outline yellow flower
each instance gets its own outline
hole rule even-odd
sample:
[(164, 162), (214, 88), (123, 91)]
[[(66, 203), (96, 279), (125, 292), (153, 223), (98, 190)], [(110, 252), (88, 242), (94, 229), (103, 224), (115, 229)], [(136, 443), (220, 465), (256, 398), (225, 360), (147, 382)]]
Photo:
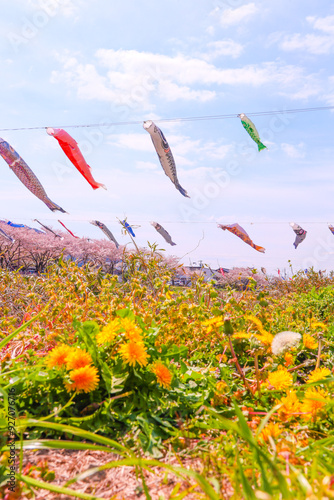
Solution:
[(269, 423), (261, 432), (259, 437), (263, 437), (261, 438), (266, 442), (270, 441), (269, 440), (269, 436), (273, 438), (275, 438), (282, 433), (282, 431), (277, 423)]
[(83, 367), (87, 365), (92, 364), (92, 359), (90, 354), (84, 350), (83, 350), (79, 348), (73, 348), (67, 357), (66, 364), (67, 369), (72, 370)]
[(216, 328), (223, 326), (224, 323), (221, 316), (218, 316), (211, 318), (203, 322), (202, 321), (202, 325), (207, 327), (206, 329), (206, 333), (210, 333), (212, 331)]
[(262, 323), (256, 316), (252, 315), (248, 315), (244, 318), (252, 322), (257, 328), (261, 333), (265, 332), (264, 328), (263, 327)]
[(289, 417), (293, 417), (295, 414), (299, 414), (301, 411), (301, 404), (299, 400), (295, 391), (291, 390), (287, 395), (287, 396), (282, 398), (279, 402), (282, 406), (279, 410), (279, 416), (282, 421), (286, 421)]
[(285, 363), (284, 364), (286, 367), (290, 366), (293, 362), (294, 361), (294, 357), (291, 353), (287, 352), (286, 352), (284, 356)]
[(170, 292), (168, 291), (167, 291), (165, 296), (166, 296), (167, 299), (170, 300), (172, 299), (172, 296)]
[(261, 334), (262, 335), (255, 334), (256, 339), (263, 343), (263, 344), (270, 347), (273, 340), (273, 335), (266, 331), (262, 329)]
[(127, 318), (123, 318), (121, 321), (121, 325), (120, 323), (121, 328), (125, 330), (125, 335), (128, 340), (136, 342), (141, 342), (142, 340), (141, 333), (142, 335), (142, 330), (131, 320)]
[(56, 367), (60, 367), (66, 364), (67, 358), (69, 354), (71, 351), (71, 347), (66, 345), (67, 344), (60, 344), (60, 345), (54, 348), (49, 354), (46, 360), (46, 365), (47, 363), (48, 368)]
[(313, 383), (318, 381), (324, 379), (331, 374), (331, 371), (327, 368), (318, 368), (316, 369), (310, 373), (310, 375), (308, 378), (307, 383)]
[(311, 326), (311, 329), (317, 330), (315, 329), (327, 330), (327, 325), (321, 322), (313, 322), (315, 323), (311, 323), (310, 328)]
[(279, 390), (285, 389), (291, 386), (293, 382), (293, 378), (291, 374), (287, 371), (287, 369), (282, 366), (280, 366), (277, 371), (273, 372), (270, 373), (267, 381), (269, 386), (273, 387), (274, 389)]
[(305, 347), (309, 349), (316, 349), (318, 344), (317, 343), (315, 339), (310, 335), (308, 334), (304, 334), (303, 337), (303, 342)]
[(308, 388), (305, 393), (305, 398), (302, 405), (302, 411), (307, 414), (302, 417), (306, 419), (312, 418), (315, 419), (319, 410), (320, 410), (325, 406), (328, 401), (327, 397), (327, 393), (322, 389)]
[(222, 317), (221, 316), (217, 316), (212, 318), (211, 318), (203, 322), (202, 323), (203, 326), (207, 326), (212, 325), (219, 326), (223, 325)]
[(138, 343), (131, 341), (125, 344), (121, 345), (119, 350), (124, 362), (133, 366), (137, 363), (142, 366), (147, 366), (147, 361), (148, 355), (146, 351), (145, 347), (143, 343)]
[(70, 372), (70, 377), (73, 383), (67, 385), (67, 390), (74, 390), (79, 393), (83, 392), (87, 393), (93, 391), (98, 385), (99, 379), (98, 372), (97, 368), (93, 366), (88, 365), (83, 367), (76, 369)]
[(96, 338), (97, 343), (100, 345), (112, 342), (115, 338), (117, 335), (119, 328), (120, 328), (119, 319), (115, 319), (105, 326), (102, 329), (97, 335)]
[(221, 393), (225, 392), (224, 391), (227, 386), (226, 382), (224, 381), (219, 381), (218, 383), (217, 381), (216, 388), (216, 392)]
[(172, 378), (172, 374), (165, 365), (160, 362), (155, 362), (151, 369), (151, 371), (156, 375), (159, 385), (160, 385), (166, 388), (169, 388), (171, 383)]
[(299, 400), (295, 391), (290, 391), (285, 397), (281, 399), (278, 403), (282, 405), (278, 411), (280, 419), (284, 422), (291, 417), (293, 417), (301, 412), (301, 405)]
[[(186, 303), (182, 303), (179, 308), (180, 313), (183, 315), (189, 310), (189, 305)], [(190, 307), (192, 307), (191, 305)]]
[(241, 332), (235, 332), (233, 335), (234, 338), (239, 339), (249, 339), (252, 335), (251, 333)]

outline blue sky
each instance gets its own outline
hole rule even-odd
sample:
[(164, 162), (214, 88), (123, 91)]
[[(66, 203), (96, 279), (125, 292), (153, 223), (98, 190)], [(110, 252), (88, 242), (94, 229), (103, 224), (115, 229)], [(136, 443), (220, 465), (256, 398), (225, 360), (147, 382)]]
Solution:
[[(1, 131), (0, 135), (15, 148), (37, 175), (52, 200), (68, 211), (68, 215), (54, 214), (25, 188), (1, 158), (0, 217), (28, 224), (35, 218), (59, 228), (58, 217), (77, 235), (100, 238), (102, 233), (86, 221), (97, 219), (104, 221), (122, 245), (130, 241), (122, 234), (117, 219), (126, 217), (134, 225), (138, 244), (147, 247), (147, 241), (155, 242), (187, 263), (201, 260), (214, 267), (250, 266), (263, 267), (270, 271), (287, 267), (289, 259), (295, 269), (311, 266), (329, 270), (334, 268), (334, 236), (328, 231), (327, 222), (334, 223), (333, 140), (334, 114), (331, 110), (251, 117), (268, 149), (259, 153), (238, 119), (159, 123), (174, 154), (180, 183), (192, 198), (183, 198), (163, 172), (148, 134), (140, 124), (87, 128), (65, 128), (70, 125), (99, 124), (155, 119), (248, 113), (334, 105), (334, 5), (327, 1), (303, 0), (273, 2), (228, 0), (209, 1), (191, 0), (160, 2), (147, 1), (57, 0), (13, 0), (3, 5), (1, 19), (0, 128), (62, 126), (77, 140), (96, 180), (105, 184), (109, 191), (94, 191), (66, 158), (58, 143), (43, 130)], [(217, 228), (217, 222), (241, 224), (256, 244), (266, 248), (266, 254), (260, 254), (233, 235)], [(296, 222), (309, 232), (296, 251), (293, 246), (294, 234), (288, 222)], [(162, 223), (178, 246), (169, 247), (150, 224), (152, 220)]]

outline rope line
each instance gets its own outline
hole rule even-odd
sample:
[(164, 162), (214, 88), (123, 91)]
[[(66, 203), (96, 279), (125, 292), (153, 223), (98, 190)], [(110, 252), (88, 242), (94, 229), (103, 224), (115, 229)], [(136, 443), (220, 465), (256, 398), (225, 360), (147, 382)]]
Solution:
[[(256, 222), (238, 220), (238, 224), (245, 224), (254, 225), (267, 224), (271, 225), (280, 224), (290, 224), (293, 220), (297, 220), (299, 224), (329, 224), (329, 221), (301, 221), (297, 218), (292, 220), (286, 221), (254, 221)], [(233, 219), (234, 222), (210, 221), (205, 222), (199, 221), (168, 221), (160, 220), (158, 216), (159, 223), (164, 224), (200, 224), (204, 225), (209, 224), (220, 224), (227, 225), (235, 222), (235, 219)], [(140, 220), (130, 219), (128, 223), (135, 224), (150, 224), (151, 220)], [(67, 219), (67, 218), (63, 221), (70, 222), (79, 222), (86, 223), (90, 221), (87, 219)], [(108, 223), (112, 223), (117, 222), (117, 220), (111, 219), (107, 219), (103, 218), (100, 222)], [(58, 219), (43, 218), (43, 221), (58, 222)], [(24, 218), (20, 218), (20, 221), (33, 221), (33, 219)], [(8, 219), (4, 219), (5, 221), (10, 220)]]
[[(206, 121), (204, 120), (220, 120), (240, 117), (238, 113), (233, 114), (217, 115), (213, 115), (193, 117), (166, 118), (158, 119), (154, 119), (154, 122), (160, 123), (177, 122)], [(334, 105), (332, 106), (316, 107), (281, 110), (251, 112), (245, 113), (248, 116), (267, 116), (281, 114), (299, 113), (330, 110), (334, 110)], [(74, 128), (97, 128), (115, 126), (137, 125), (143, 123), (143, 120), (139, 121), (134, 121), (114, 122), (94, 124), (70, 125), (65, 125), (54, 127), (52, 128), (61, 128), (65, 129)], [(34, 130), (42, 130), (48, 128), (48, 126), (37, 126), (35, 127), (7, 128), (1, 128), (0, 131), (11, 131)]]

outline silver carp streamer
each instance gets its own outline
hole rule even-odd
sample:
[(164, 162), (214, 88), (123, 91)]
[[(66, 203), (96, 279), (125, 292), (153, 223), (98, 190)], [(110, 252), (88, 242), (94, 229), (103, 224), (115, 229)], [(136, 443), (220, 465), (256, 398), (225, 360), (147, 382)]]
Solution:
[(162, 167), (165, 173), (180, 192), (184, 196), (190, 198), (186, 191), (179, 183), (177, 176), (176, 167), (174, 159), (168, 143), (163, 133), (154, 123), (155, 122), (149, 120), (144, 122), (143, 126), (146, 131), (150, 134), (152, 141), (157, 153)]
[(296, 250), (301, 241), (302, 243), (306, 237), (307, 233), (307, 231), (301, 228), (298, 224), (294, 223), (290, 223), (290, 225), (292, 228), (296, 235), (295, 241), (293, 244)]
[(11, 169), (24, 185), (52, 211), (58, 211), (66, 213), (62, 208), (49, 199), (42, 185), (34, 173), (16, 151), (7, 142), (0, 138), (0, 154), (7, 163)]
[(165, 240), (168, 243), (173, 246), (174, 246), (177, 244), (173, 242), (171, 237), (169, 233), (158, 223), (153, 221), (151, 224), (156, 230)]
[(0, 228), (0, 234), (1, 234), (8, 240), (13, 243), (16, 241), (13, 238)]
[(115, 238), (111, 232), (107, 227), (107, 226), (99, 221), (95, 220), (96, 221), (90, 221), (91, 224), (96, 226), (100, 228), (109, 239), (115, 243), (117, 249), (118, 247), (119, 249), (119, 245)]
[(34, 219), (34, 221), (40, 224), (46, 231), (51, 232), (54, 236), (59, 238), (62, 239), (63, 239), (60, 235), (56, 234), (53, 230), (36, 219)]

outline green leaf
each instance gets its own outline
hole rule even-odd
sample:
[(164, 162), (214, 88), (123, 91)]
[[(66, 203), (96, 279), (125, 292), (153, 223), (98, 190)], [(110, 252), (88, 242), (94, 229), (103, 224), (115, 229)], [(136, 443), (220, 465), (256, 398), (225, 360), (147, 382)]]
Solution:
[[(110, 447), (76, 441), (58, 440), (52, 440), (43, 439), (39, 440), (23, 440), (22, 445), (23, 449), (27, 450), (50, 449), (58, 449), (81, 450), (89, 450), (102, 451), (111, 453), (112, 451)], [(0, 451), (9, 451), (11, 447), (7, 446), (2, 447)]]
[(118, 310), (116, 312), (116, 315), (122, 318), (124, 318), (126, 317), (132, 320), (136, 319), (135, 318), (135, 316), (132, 310), (128, 308), (124, 309)]
[(237, 458), (238, 467), (238, 471), (240, 475), (242, 485), (245, 495), (245, 499), (248, 500), (256, 500), (256, 498), (253, 490), (249, 482), (244, 473), (242, 465), (240, 462), (239, 455)]
[(17, 430), (23, 429), (24, 430), (28, 427), (41, 427), (51, 429), (58, 431), (62, 434), (66, 433), (69, 434), (75, 435), (82, 438), (84, 440), (88, 440), (108, 446), (111, 448), (111, 451), (116, 451), (120, 454), (134, 456), (131, 450), (113, 440), (76, 427), (50, 422), (44, 420), (30, 419), (18, 419), (16, 425)]
[(20, 327), (13, 332), (0, 342), (0, 350), (8, 344), (16, 335), (22, 331), (28, 326), (31, 324), (46, 311), (50, 303), (46, 303), (48, 304), (36, 315), (28, 321), (20, 326)]
[(22, 475), (20, 474), (16, 474), (16, 477), (21, 481), (28, 485), (38, 488), (74, 497), (86, 500), (105, 500), (104, 498), (84, 493), (64, 487), (61, 487), (31, 478), (32, 477)]

